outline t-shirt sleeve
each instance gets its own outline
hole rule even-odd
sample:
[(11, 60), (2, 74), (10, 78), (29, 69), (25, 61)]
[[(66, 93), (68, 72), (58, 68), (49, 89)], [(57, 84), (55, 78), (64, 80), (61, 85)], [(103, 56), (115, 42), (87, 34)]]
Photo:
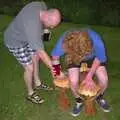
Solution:
[(27, 40), (31, 48), (37, 50), (41, 50), (42, 49), (43, 51), (44, 47), (44, 46), (42, 38), (42, 30), (39, 19), (37, 19), (31, 18), (33, 19), (26, 20), (24, 23), (25, 35), (26, 33)]
[(100, 61), (104, 63), (104, 61), (105, 63), (107, 59), (106, 54), (106, 53), (103, 41), (102, 40), (101, 36), (94, 31), (93, 30), (89, 30), (89, 34), (93, 44), (93, 48), (95, 55)]
[(51, 56), (59, 56), (59, 57), (63, 55), (64, 55), (64, 48), (63, 50), (62, 45), (64, 40), (64, 36), (63, 34), (57, 42), (51, 53)]

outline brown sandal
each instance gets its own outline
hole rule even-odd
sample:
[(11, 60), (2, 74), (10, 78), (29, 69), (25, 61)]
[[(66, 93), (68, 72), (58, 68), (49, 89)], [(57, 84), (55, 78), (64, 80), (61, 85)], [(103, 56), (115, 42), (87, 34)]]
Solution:
[(43, 103), (45, 100), (39, 96), (39, 95), (34, 92), (33, 94), (28, 96), (27, 99), (28, 100), (34, 103), (39, 104)]
[(53, 90), (53, 88), (48, 86), (45, 84), (41, 83), (39, 86), (35, 87), (35, 90), (44, 90), (49, 91)]

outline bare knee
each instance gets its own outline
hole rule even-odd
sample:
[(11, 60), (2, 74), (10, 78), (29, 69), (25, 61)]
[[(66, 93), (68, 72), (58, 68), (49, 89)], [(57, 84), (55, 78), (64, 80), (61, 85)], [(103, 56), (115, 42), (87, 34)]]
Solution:
[(99, 84), (103, 87), (104, 91), (108, 86), (108, 76), (106, 68), (103, 66), (101, 66), (97, 69), (96, 74)]
[(104, 88), (102, 89), (106, 89), (108, 86), (108, 77), (107, 76), (103, 76), (103, 78), (102, 76), (100, 80), (99, 78), (99, 81), (100, 85)]
[(32, 61), (35, 63), (39, 61), (40, 59), (37, 54), (34, 54), (32, 57)]
[(30, 64), (25, 66), (24, 65), (25, 72), (33, 73), (34, 70), (33, 65), (34, 64)]

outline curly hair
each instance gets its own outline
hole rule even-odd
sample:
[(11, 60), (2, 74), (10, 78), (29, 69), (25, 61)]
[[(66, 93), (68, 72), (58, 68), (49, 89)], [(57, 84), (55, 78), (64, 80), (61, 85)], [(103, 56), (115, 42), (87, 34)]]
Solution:
[(63, 48), (66, 54), (65, 53), (65, 58), (67, 65), (72, 64), (74, 64), (79, 65), (82, 60), (83, 60), (85, 56), (91, 52), (93, 47), (92, 48), (92, 43), (90, 39), (89, 41), (88, 32), (86, 31), (73, 31), (66, 35), (63, 43)]

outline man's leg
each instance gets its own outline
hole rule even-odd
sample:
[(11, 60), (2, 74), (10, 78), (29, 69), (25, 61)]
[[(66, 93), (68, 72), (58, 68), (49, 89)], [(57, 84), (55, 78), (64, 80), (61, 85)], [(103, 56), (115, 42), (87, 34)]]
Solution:
[(25, 65), (24, 67), (25, 71), (24, 72), (24, 78), (27, 89), (28, 94), (27, 99), (34, 103), (39, 104), (39, 103), (43, 103), (44, 101), (43, 97), (42, 99), (38, 94), (35, 93), (37, 92), (34, 92), (33, 87), (33, 78), (34, 68), (32, 63), (28, 65)]
[(32, 85), (33, 75), (33, 64), (29, 64), (29, 65), (24, 66), (24, 71), (25, 69), (24, 74), (24, 79), (27, 89), (28, 95), (32, 95), (34, 93)]
[(98, 79), (99, 84), (102, 88), (101, 94), (102, 92), (103, 94), (105, 90), (106, 90), (108, 86), (108, 76), (107, 71), (105, 67), (106, 66), (100, 66), (96, 71), (96, 75)]
[(41, 82), (40, 78), (39, 69), (40, 58), (35, 54), (32, 55), (33, 66), (34, 70), (33, 72), (33, 76), (34, 80), (33, 78), (34, 81), (35, 89), (39, 89), (38, 90), (40, 89), (43, 90), (52, 90), (54, 89)]
[(104, 93), (108, 86), (108, 78), (107, 71), (105, 67), (106, 66), (100, 66), (96, 71), (96, 77), (97, 75), (99, 85), (102, 87), (102, 90), (100, 94), (96, 99), (97, 102), (104, 112), (110, 112), (110, 108), (107, 102), (103, 97)]
[(70, 80), (71, 86), (70, 86), (73, 94), (75, 98), (79, 97), (79, 96), (76, 91), (78, 87), (79, 77), (79, 68), (69, 68), (68, 71), (68, 75)]
[(35, 86), (40, 86), (41, 85), (41, 81), (39, 75), (40, 77), (39, 70), (39, 59), (35, 53), (32, 57), (33, 65), (34, 69), (33, 74), (34, 82)]
[(12, 52), (15, 57), (22, 66), (23, 66), (24, 70), (24, 79), (27, 89), (27, 94), (28, 92), (27, 99), (35, 103), (41, 103), (45, 101), (38, 95), (34, 92), (32, 84), (33, 76), (33, 70), (34, 72), (33, 63), (31, 57), (31, 55), (29, 53), (29, 45), (27, 44), (26, 46), (19, 48), (15, 49), (17, 48), (9, 48), (9, 51)]
[(79, 68), (69, 68), (68, 70), (68, 74), (70, 81), (71, 85), (71, 89), (73, 94), (75, 98), (75, 102), (76, 101), (74, 108), (73, 106), (72, 115), (73, 116), (78, 116), (80, 113), (82, 109), (83, 103), (82, 99), (80, 97), (77, 93), (76, 91), (78, 88), (78, 86), (79, 82), (78, 84), (79, 80), (79, 72), (80, 72)]

